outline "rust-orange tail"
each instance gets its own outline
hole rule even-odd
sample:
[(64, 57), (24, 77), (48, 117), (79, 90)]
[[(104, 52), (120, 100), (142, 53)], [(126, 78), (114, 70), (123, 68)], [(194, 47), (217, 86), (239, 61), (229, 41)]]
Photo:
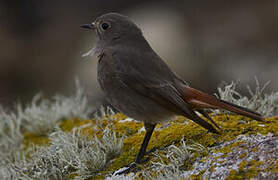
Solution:
[(218, 109), (223, 109), (242, 115), (256, 120), (265, 122), (265, 120), (260, 114), (246, 108), (227, 102), (223, 100), (218, 99), (215, 97), (195, 89), (187, 86), (183, 86), (182, 91), (184, 100), (190, 104), (194, 109), (201, 109), (205, 108)]

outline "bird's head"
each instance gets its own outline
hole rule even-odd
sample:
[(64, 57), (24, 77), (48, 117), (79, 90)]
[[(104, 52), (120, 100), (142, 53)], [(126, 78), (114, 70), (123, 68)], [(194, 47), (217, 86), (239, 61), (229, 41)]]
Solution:
[(96, 18), (96, 20), (90, 24), (87, 24), (81, 25), (82, 28), (94, 30), (96, 34), (98, 41), (105, 41), (105, 43), (111, 43), (118, 40), (123, 39), (129, 39), (133, 37), (140, 36), (142, 36), (142, 33), (135, 23), (134, 23), (129, 19), (127, 17), (117, 13), (108, 13)]

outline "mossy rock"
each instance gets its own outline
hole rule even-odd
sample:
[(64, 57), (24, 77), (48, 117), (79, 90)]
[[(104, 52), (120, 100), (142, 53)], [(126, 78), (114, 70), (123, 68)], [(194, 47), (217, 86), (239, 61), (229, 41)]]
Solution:
[[(271, 155), (277, 155), (271, 163), (270, 159), (265, 157), (267, 162), (261, 161), (260, 158), (255, 158), (255, 155), (264, 152), (268, 152), (260, 146), (251, 145), (253, 136), (254, 141), (257, 136), (268, 141), (272, 140), (278, 143), (278, 117), (267, 118), (268, 123), (257, 122), (248, 118), (236, 115), (217, 115), (212, 118), (221, 128), (221, 134), (216, 134), (210, 133), (195, 123), (183, 117), (178, 117), (175, 121), (169, 122), (167, 126), (163, 125), (159, 125), (154, 132), (149, 143), (148, 150), (154, 149), (158, 149), (158, 152), (163, 152), (163, 148), (173, 144), (179, 145), (180, 140), (183, 138), (192, 142), (200, 144), (208, 149), (208, 153), (202, 155), (202, 157), (196, 157), (188, 164), (185, 163), (186, 167), (185, 171), (193, 171), (189, 175), (192, 179), (205, 178), (216, 174), (212, 172), (219, 171), (219, 167), (225, 167), (226, 169), (222, 177), (229, 179), (246, 179), (262, 177), (263, 174), (267, 174), (268, 177), (278, 177), (278, 151), (277, 146), (268, 150), (275, 152)], [(143, 123), (132, 121), (124, 121), (127, 117), (120, 113), (107, 117), (102, 120), (90, 119), (85, 120), (79, 119), (73, 119), (65, 120), (60, 123), (60, 128), (64, 131), (70, 132), (73, 128), (89, 124), (91, 125), (83, 129), (84, 134), (100, 137), (102, 136), (102, 129), (98, 127), (99, 122), (103, 127), (111, 123), (113, 124), (112, 128), (117, 132), (119, 136), (125, 136), (124, 144), (121, 155), (112, 161), (108, 167), (104, 170), (100, 171), (98, 176), (93, 178), (102, 179), (122, 167), (134, 161), (144, 137), (145, 132), (141, 130)], [(27, 133), (24, 135), (25, 149), (32, 144), (40, 145), (46, 145), (50, 143), (48, 137), (37, 137), (36, 135)], [(229, 162), (233, 154), (236, 162), (240, 162), (237, 167), (222, 165)], [(207, 166), (198, 172), (194, 171), (196, 164)], [(143, 169), (150, 167), (151, 163), (149, 160), (142, 167)], [(147, 156), (152, 160), (156, 160), (150, 152)], [(136, 173), (140, 178), (140, 171)]]

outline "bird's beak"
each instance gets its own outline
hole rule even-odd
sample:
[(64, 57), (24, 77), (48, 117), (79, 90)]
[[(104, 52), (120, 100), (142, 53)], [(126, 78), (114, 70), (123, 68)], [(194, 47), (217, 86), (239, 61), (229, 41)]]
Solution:
[(88, 29), (95, 29), (95, 23), (91, 23), (93, 24), (86, 24), (80, 25), (81, 28)]

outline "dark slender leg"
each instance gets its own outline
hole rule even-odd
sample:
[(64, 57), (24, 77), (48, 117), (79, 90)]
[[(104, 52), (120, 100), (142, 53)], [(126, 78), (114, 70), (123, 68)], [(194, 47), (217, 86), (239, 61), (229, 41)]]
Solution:
[(145, 124), (146, 133), (142, 144), (141, 145), (139, 152), (137, 155), (136, 160), (135, 158), (135, 163), (140, 163), (140, 162), (145, 154), (146, 153), (146, 149), (148, 145), (150, 139), (155, 127), (155, 125)]
[(128, 168), (122, 171), (117, 173), (116, 175), (124, 174), (128, 173), (134, 168), (135, 168), (137, 163), (140, 163), (146, 152), (146, 149), (148, 145), (150, 139), (155, 127), (155, 125), (148, 124), (144, 124), (146, 131), (146, 133), (143, 141), (140, 148), (139, 153), (138, 153), (134, 162), (130, 164)]

